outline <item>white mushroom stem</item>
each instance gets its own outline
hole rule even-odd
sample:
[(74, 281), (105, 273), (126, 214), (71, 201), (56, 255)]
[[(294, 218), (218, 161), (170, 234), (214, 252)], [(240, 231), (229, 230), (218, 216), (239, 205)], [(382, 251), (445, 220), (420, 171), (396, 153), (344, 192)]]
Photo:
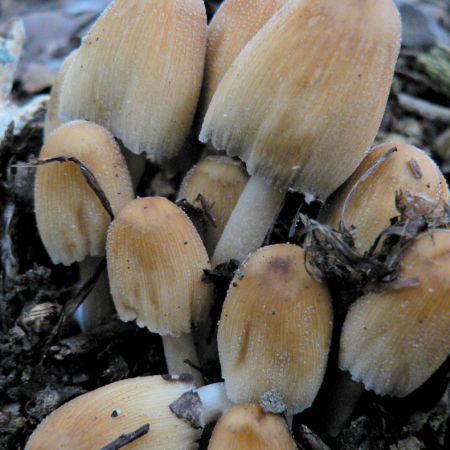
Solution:
[(201, 428), (217, 419), (228, 409), (234, 405), (228, 398), (225, 391), (225, 387), (223, 382), (208, 385), (184, 394), (177, 400), (170, 405), (170, 409), (178, 417), (188, 421), (195, 428)]
[[(75, 316), (83, 332), (91, 330), (110, 321), (115, 311), (110, 293), (106, 270), (106, 268), (99, 277), (90, 293), (86, 298), (78, 309)], [(80, 282), (83, 286), (93, 275), (97, 269), (102, 259), (98, 257), (88, 257), (79, 264)]]
[(255, 251), (261, 246), (277, 215), (281, 208), (286, 192), (274, 188), (263, 179), (256, 176), (252, 176), (241, 195), (237, 204), (230, 217), (222, 235), (217, 245), (212, 258), (212, 266), (227, 262), (231, 259), (242, 261), (251, 253)]
[(168, 336), (162, 336), (162, 340), (163, 344), (166, 362), (169, 374), (174, 375), (188, 374), (192, 376), (194, 383), (198, 386), (203, 386), (204, 382), (201, 373), (191, 365), (198, 367), (199, 363), (198, 357), (193, 338), (191, 334), (183, 334), (178, 337)]
[(326, 421), (326, 431), (330, 436), (335, 437), (343, 430), (354, 410), (364, 390), (363, 384), (353, 380), (349, 372), (339, 370), (335, 381), (332, 396), (328, 405), (328, 417)]

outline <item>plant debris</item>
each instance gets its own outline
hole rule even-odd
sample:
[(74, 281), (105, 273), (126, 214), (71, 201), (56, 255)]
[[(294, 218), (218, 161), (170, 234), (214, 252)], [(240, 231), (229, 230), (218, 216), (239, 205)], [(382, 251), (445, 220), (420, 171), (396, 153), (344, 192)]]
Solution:
[(136, 430), (130, 433), (121, 435), (115, 440), (101, 449), (99, 450), (118, 450), (124, 447), (142, 437), (149, 433), (150, 429), (150, 423), (142, 426)]

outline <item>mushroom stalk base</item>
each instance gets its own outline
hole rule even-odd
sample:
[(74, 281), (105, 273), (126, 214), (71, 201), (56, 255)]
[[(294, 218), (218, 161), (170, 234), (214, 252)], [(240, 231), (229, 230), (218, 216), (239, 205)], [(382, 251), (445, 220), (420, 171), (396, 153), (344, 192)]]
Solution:
[[(89, 331), (107, 323), (111, 320), (115, 312), (114, 306), (110, 294), (106, 270), (104, 270), (90, 293), (83, 302), (76, 312), (75, 316), (83, 332)], [(79, 264), (80, 280), (81, 284), (86, 283), (93, 275), (102, 259), (98, 257), (88, 257)]]
[[(169, 374), (174, 375), (188, 374), (192, 376), (194, 383), (198, 386), (203, 386), (204, 382), (201, 373), (191, 365), (198, 367), (199, 366), (199, 362), (193, 339), (191, 334), (183, 334), (179, 337), (167, 336), (162, 336), (162, 340), (163, 344), (166, 362)], [(189, 363), (184, 362), (189, 360)]]
[(285, 193), (273, 187), (260, 177), (252, 176), (246, 186), (239, 199), (232, 213), (221, 237), (217, 245), (212, 258), (212, 266), (227, 262), (232, 259), (242, 261), (251, 253), (257, 250), (262, 244), (278, 213), (281, 208)]
[(326, 421), (326, 431), (330, 436), (335, 437), (342, 431), (349, 420), (364, 390), (363, 384), (353, 380), (349, 372), (339, 370), (339, 372), (335, 383), (331, 400), (328, 406), (328, 417)]
[(228, 409), (234, 405), (226, 396), (224, 382), (211, 384), (189, 392), (184, 393), (181, 397), (171, 404), (170, 408), (176, 416), (187, 421), (195, 428), (201, 428), (217, 419)]

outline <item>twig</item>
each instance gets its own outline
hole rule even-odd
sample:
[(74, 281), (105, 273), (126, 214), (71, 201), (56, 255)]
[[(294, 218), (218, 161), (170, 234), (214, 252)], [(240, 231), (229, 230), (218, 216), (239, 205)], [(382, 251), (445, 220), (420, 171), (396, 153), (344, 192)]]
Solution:
[(150, 424), (147, 424), (130, 433), (121, 435), (115, 440), (109, 444), (101, 448), (100, 450), (117, 450), (124, 447), (129, 444), (140, 438), (148, 433), (150, 429)]
[(57, 162), (61, 163), (68, 162), (72, 162), (76, 164), (90, 187), (94, 192), (97, 196), (102, 205), (112, 220), (114, 219), (114, 214), (110, 203), (105, 193), (96, 179), (96, 178), (92, 172), (85, 164), (75, 157), (71, 157), (59, 156), (60, 157), (51, 158), (44, 160), (34, 160), (27, 163), (32, 166), (37, 166), (44, 165)]

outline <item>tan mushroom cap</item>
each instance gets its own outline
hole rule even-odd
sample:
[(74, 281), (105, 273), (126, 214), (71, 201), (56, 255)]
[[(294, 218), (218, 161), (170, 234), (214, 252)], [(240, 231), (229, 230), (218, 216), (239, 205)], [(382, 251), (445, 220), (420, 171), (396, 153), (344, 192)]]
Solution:
[(134, 153), (146, 152), (149, 158), (159, 164), (177, 156), (188, 134), (198, 101), (203, 74), (206, 48), (206, 15), (204, 2), (200, 0), (114, 0), (84, 38), (74, 61), (70, 66), (63, 84), (60, 112), (63, 119), (85, 118), (105, 126)]
[(400, 44), (400, 21), (398, 12), (392, 0), (343, 0), (339, 1), (319, 0), (314, 1), (292, 0), (277, 12), (239, 54), (221, 81), (212, 99), (204, 121), (200, 137), (203, 142), (210, 142), (216, 149), (225, 150), (231, 156), (239, 156), (247, 165), (248, 173), (268, 180), (274, 186), (281, 189), (291, 188), (325, 198), (347, 179), (356, 168), (375, 137), (385, 108)]
[[(59, 163), (58, 162), (37, 167), (35, 190), (35, 212), (40, 236), (53, 262), (69, 265), (83, 260), (88, 256), (101, 256), (105, 254), (105, 241), (110, 218), (97, 196), (91, 189), (75, 163), (71, 162)], [(40, 153), (40, 159), (44, 160), (60, 156), (75, 157), (86, 165), (95, 176), (111, 205), (115, 214), (134, 196), (129, 172), (119, 148), (112, 135), (102, 127), (86, 121), (74, 121), (59, 127), (48, 139)]]
[(297, 447), (287, 427), (285, 420), (279, 416), (272, 414), (266, 414), (258, 405), (252, 404), (245, 404), (234, 407), (225, 413), (220, 419), (214, 429), (211, 439), (207, 450), (295, 450)]
[(147, 377), (123, 380), (95, 390), (76, 398), (55, 411), (43, 421), (32, 435), (26, 446), (26, 450), (87, 450), (100, 449), (111, 443), (121, 435), (133, 432), (144, 425), (150, 424), (149, 432), (126, 446), (127, 450), (165, 450), (194, 449), (198, 448), (196, 441), (200, 436), (200, 432), (175, 416), (169, 409), (169, 405), (181, 395), (194, 387), (190, 382), (165, 379), (160, 376)]
[(46, 141), (54, 130), (58, 128), (63, 123), (59, 116), (59, 107), (62, 85), (63, 82), (69, 67), (74, 58), (76, 50), (67, 56), (60, 68), (55, 78), (47, 108), (44, 131), (44, 140)]
[(248, 175), (240, 162), (224, 156), (211, 156), (201, 161), (186, 175), (180, 188), (179, 197), (180, 199), (184, 198), (195, 206), (199, 206), (199, 194), (201, 194), (208, 204), (210, 212), (215, 221), (215, 224), (207, 223), (207, 229), (206, 246), (209, 252), (213, 251), (238, 200), (249, 179)]
[(397, 288), (388, 286), (381, 290), (364, 296), (351, 306), (344, 324), (341, 340), (339, 368), (349, 371), (354, 379), (363, 383), (368, 390), (374, 390), (377, 394), (404, 397), (422, 385), (446, 359), (450, 352), (450, 230), (437, 230), (431, 233), (426, 233), (419, 237), (403, 255), (399, 275), (399, 280), (411, 280), (413, 285)]
[(225, 301), (219, 325), (218, 336), (219, 354), (227, 395), (235, 403), (258, 402), (263, 394), (275, 389), (282, 395), (290, 415), (308, 408), (312, 403), (322, 382), (326, 366), (332, 330), (332, 310), (330, 297), (327, 287), (313, 279), (305, 269), (303, 249), (285, 243), (261, 248), (246, 260), (233, 280)]
[(259, 30), (287, 0), (225, 0), (217, 11), (208, 27), (208, 40), (206, 62), (206, 77), (205, 112), (215, 91), (224, 75), (240, 52)]
[[(402, 143), (388, 143), (376, 147), (366, 156), (354, 174), (329, 200), (324, 206), (319, 217), (320, 221), (336, 228), (338, 227), (346, 200), (349, 195), (356, 186), (343, 217), (346, 227), (354, 226), (355, 245), (361, 250), (368, 250), (382, 231), (390, 225), (390, 219), (399, 215), (395, 203), (396, 192), (402, 191), (421, 196), (438, 206), (449, 199), (449, 190), (445, 179), (438, 167), (428, 155), (416, 147)], [(397, 149), (387, 159), (374, 169), (366, 179), (362, 178), (373, 165), (392, 148)]]
[(211, 295), (211, 286), (202, 281), (204, 270), (210, 267), (206, 250), (194, 226), (184, 212), (169, 200), (159, 197), (137, 199), (127, 204), (112, 223), (108, 233), (107, 250), (108, 274), (114, 303), (121, 319), (125, 321), (136, 320), (138, 325), (163, 336), (168, 335), (177, 336), (191, 331), (191, 323), (197, 323), (205, 319), (209, 311)]

